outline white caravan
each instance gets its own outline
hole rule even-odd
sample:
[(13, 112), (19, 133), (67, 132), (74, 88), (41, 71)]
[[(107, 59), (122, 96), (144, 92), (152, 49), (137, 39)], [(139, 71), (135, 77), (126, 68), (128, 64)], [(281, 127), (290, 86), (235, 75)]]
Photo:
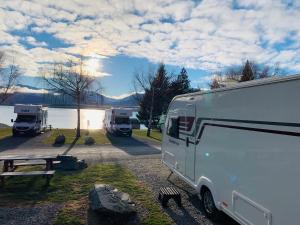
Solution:
[(47, 126), (47, 117), (48, 115), (47, 108), (42, 106), (43, 105), (30, 105), (16, 104), (14, 108), (14, 113), (17, 113), (17, 117), (15, 121), (12, 118), (12, 122), (14, 122), (13, 126), (13, 134), (14, 136), (18, 134), (32, 134), (32, 135), (40, 133), (45, 130), (46, 130)]
[(105, 127), (106, 131), (112, 134), (118, 135), (122, 135), (131, 136), (132, 134), (132, 126), (130, 120), (131, 115), (132, 117), (132, 110), (123, 108), (111, 108), (113, 109), (109, 109), (105, 110), (105, 117), (103, 122)]
[(195, 189), (199, 194), (203, 204), (205, 213), (213, 219), (221, 210), (243, 225), (298, 225), (300, 218), (300, 181), (299, 177), (300, 169), (300, 105), (298, 101), (300, 94), (300, 75), (281, 78), (274, 78), (241, 83), (233, 87), (176, 96), (170, 104), (166, 120), (166, 129), (163, 129), (162, 154), (162, 162), (181, 178)]

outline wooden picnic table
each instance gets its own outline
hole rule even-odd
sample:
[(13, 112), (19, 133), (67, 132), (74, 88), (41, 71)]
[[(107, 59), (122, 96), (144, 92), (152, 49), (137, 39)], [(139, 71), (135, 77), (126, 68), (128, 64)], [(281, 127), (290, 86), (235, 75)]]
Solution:
[(9, 155), (7, 156), (0, 156), (0, 161), (4, 161), (3, 170), (3, 172), (14, 171), (15, 167), (14, 163), (15, 161), (24, 160), (28, 161), (29, 160), (45, 160), (46, 162), (46, 170), (53, 170), (53, 162), (57, 157), (58, 156), (48, 155)]

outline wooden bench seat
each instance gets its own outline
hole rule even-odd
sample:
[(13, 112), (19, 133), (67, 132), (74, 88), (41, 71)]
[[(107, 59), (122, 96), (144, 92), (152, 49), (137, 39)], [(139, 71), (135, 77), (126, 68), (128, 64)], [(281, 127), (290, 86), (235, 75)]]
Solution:
[(55, 172), (55, 170), (52, 170), (48, 171), (37, 171), (19, 172), (4, 172), (0, 174), (0, 179), (3, 186), (4, 182), (4, 178), (6, 177), (19, 176), (41, 176), (46, 177), (47, 181), (47, 184), (49, 184), (50, 179), (51, 179)]
[[(21, 163), (16, 163), (15, 162), (14, 167), (25, 166), (29, 166), (42, 165), (46, 165), (46, 162), (19, 162)], [(60, 161), (53, 161), (53, 165), (56, 164), (58, 164), (62, 162)]]
[(161, 188), (160, 189), (158, 198), (161, 202), (163, 207), (167, 207), (167, 206), (169, 199), (174, 199), (174, 200), (180, 208), (182, 206), (181, 203), (181, 194), (173, 187), (163, 187)]

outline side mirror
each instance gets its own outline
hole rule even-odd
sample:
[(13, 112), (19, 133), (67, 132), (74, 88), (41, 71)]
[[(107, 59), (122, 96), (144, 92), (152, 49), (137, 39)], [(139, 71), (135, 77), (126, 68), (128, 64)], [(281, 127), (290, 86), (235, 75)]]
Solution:
[(11, 120), (12, 124), (14, 121), (12, 118)]
[(111, 120), (110, 123), (111, 124), (112, 124)]
[(38, 123), (41, 123), (41, 120), (39, 120)]

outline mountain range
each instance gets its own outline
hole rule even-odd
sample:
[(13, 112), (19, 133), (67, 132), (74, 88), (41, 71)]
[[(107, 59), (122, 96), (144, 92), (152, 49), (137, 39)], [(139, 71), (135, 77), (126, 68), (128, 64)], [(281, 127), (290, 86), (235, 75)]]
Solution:
[[(40, 104), (52, 106), (62, 106), (60, 107), (66, 106), (71, 107), (76, 105), (75, 101), (69, 96), (59, 94), (55, 93), (50, 90), (42, 90), (35, 87), (30, 86), (26, 85), (18, 85), (18, 88), (13, 95), (8, 98), (5, 103), (8, 105), (21, 104)], [(82, 105), (95, 106), (121, 106), (134, 107), (138, 106), (137, 96), (143, 95), (134, 93), (125, 97), (121, 98), (116, 98), (110, 97), (93, 92), (89, 92), (84, 99)], [(22, 92), (17, 90), (23, 90)], [(26, 89), (26, 92), (23, 91)]]

